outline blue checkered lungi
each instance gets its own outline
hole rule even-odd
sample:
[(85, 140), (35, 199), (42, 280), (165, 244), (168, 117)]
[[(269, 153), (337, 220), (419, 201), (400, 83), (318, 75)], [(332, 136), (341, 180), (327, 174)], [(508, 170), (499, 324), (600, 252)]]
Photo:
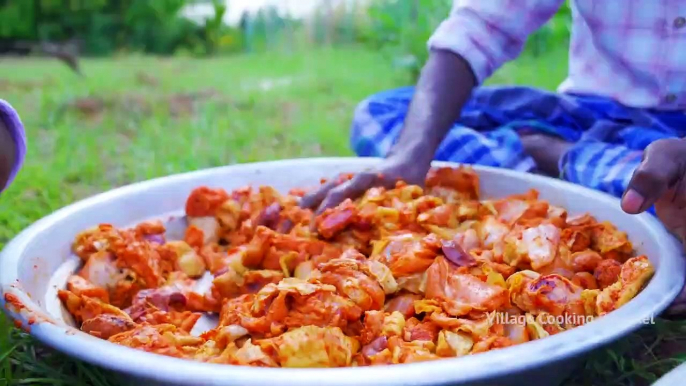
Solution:
[[(641, 161), (643, 151), (651, 142), (663, 138), (682, 137), (686, 135), (686, 114), (682, 111), (664, 111), (630, 108), (603, 97), (559, 94), (526, 87), (480, 87), (475, 90), (463, 110), (461, 119), (454, 124), (436, 152), (435, 159), (460, 163), (500, 167), (526, 172), (536, 172), (536, 163), (525, 153), (517, 132), (522, 129), (538, 131), (560, 137), (574, 144), (560, 161), (561, 177), (569, 181), (619, 197), (625, 189), (635, 169)], [(396, 141), (402, 128), (414, 90), (413, 86), (378, 93), (361, 102), (355, 111), (351, 132), (351, 146), (358, 156), (385, 156)]]

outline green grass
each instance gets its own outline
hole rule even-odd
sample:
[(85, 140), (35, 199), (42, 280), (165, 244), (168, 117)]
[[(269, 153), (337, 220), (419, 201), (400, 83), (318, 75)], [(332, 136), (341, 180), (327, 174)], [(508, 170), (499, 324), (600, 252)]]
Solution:
[[(59, 63), (46, 60), (0, 60), (0, 97), (11, 102), (22, 115), (30, 142), (26, 164), (15, 182), (0, 198), (0, 247), (32, 222), (76, 200), (125, 184), (174, 173), (240, 162), (312, 156), (353, 155), (348, 147), (348, 131), (353, 109), (359, 100), (378, 91), (407, 84), (409, 80), (401, 70), (393, 69), (380, 54), (360, 49), (336, 49), (286, 55), (277, 54), (208, 59), (129, 57), (83, 61), (83, 68), (87, 77), (81, 80)], [(660, 321), (608, 348), (597, 351), (570, 385), (619, 385), (645, 383), (682, 361), (676, 348), (686, 336), (686, 324)], [(120, 384), (114, 375), (45, 349), (15, 328), (0, 314), (0, 385), (41, 384), (106, 386)], [(560, 49), (538, 58), (525, 57), (501, 70), (490, 83), (523, 84), (552, 89), (561, 81), (566, 71), (566, 54)], [(268, 80), (275, 84), (270, 90), (263, 89)]]

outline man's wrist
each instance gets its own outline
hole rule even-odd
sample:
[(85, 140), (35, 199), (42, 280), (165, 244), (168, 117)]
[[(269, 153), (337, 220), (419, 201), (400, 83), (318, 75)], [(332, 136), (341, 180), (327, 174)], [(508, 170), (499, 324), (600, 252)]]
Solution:
[(404, 162), (419, 165), (429, 165), (434, 158), (435, 150), (432, 150), (432, 146), (427, 146), (427, 143), (413, 141), (412, 143), (400, 143), (393, 147), (386, 158), (397, 160), (402, 163)]

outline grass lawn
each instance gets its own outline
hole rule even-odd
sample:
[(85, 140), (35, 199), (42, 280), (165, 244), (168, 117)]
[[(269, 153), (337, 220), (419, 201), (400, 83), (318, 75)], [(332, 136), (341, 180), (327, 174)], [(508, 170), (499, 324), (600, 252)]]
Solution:
[[(289, 55), (276, 54), (207, 59), (131, 57), (87, 61), (82, 62), (87, 78), (80, 79), (59, 63), (46, 60), (0, 59), (0, 97), (9, 101), (21, 114), (26, 126), (29, 143), (27, 162), (16, 181), (0, 200), (0, 247), (30, 223), (76, 200), (122, 185), (169, 174), (234, 163), (312, 156), (353, 155), (348, 148), (347, 133), (353, 108), (365, 96), (381, 90), (407, 84), (408, 80), (403, 72), (390, 68), (389, 61), (376, 53), (360, 49), (336, 49)], [(677, 347), (686, 336), (686, 324), (661, 321), (607, 349), (599, 350), (569, 385), (609, 385), (644, 384), (681, 362)], [(0, 312), (0, 385), (30, 384), (79, 385), (117, 385), (116, 376), (44, 349), (25, 334), (13, 328)], [(525, 84), (552, 89), (561, 81), (566, 71), (566, 55), (560, 50), (539, 58), (525, 58), (499, 72), (491, 82)]]

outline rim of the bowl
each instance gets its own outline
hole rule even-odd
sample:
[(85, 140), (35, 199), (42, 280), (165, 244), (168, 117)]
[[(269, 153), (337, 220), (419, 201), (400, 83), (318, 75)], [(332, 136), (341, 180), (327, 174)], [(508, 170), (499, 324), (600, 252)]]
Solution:
[(672, 386), (676, 385), (683, 384), (684, 380), (686, 376), (686, 363), (684, 363), (674, 368), (669, 372), (657, 380), (652, 386)]
[[(175, 384), (221, 385), (228, 384), (272, 384), (275, 380), (284, 385), (318, 384), (337, 385), (362, 384), (442, 384), (480, 381), (524, 371), (570, 358), (611, 342), (641, 326), (647, 320), (660, 314), (678, 294), (683, 286), (686, 269), (680, 245), (651, 214), (643, 214), (636, 217), (654, 240), (660, 240), (660, 263), (653, 278), (639, 295), (621, 308), (590, 323), (547, 338), (477, 355), (401, 365), (326, 369), (261, 368), (201, 363), (153, 354), (113, 344), (78, 331), (72, 327), (33, 317), (30, 333), (42, 342), (69, 355), (96, 365), (133, 376)], [(129, 185), (88, 198), (63, 208), (29, 226), (7, 245), (0, 256), (0, 290), (5, 294), (0, 300), (12, 318), (24, 325), (28, 324), (32, 314), (45, 315), (44, 311), (18, 285), (20, 257), (30, 242), (45, 230), (78, 211), (121, 195), (135, 194), (155, 185), (173, 183), (207, 174), (257, 167), (268, 168), (275, 165), (297, 168), (315, 162), (323, 166), (344, 163), (353, 166), (371, 166), (380, 160), (367, 158), (308, 158), (225, 166), (162, 177)], [(482, 166), (473, 166), (478, 171), (515, 177), (525, 182), (546, 179), (547, 184), (612, 205), (619, 206), (617, 198), (567, 182), (536, 175)], [(17, 310), (5, 303), (7, 294), (13, 294), (24, 308)], [(434, 164), (456, 166), (451, 163), (437, 162)]]

